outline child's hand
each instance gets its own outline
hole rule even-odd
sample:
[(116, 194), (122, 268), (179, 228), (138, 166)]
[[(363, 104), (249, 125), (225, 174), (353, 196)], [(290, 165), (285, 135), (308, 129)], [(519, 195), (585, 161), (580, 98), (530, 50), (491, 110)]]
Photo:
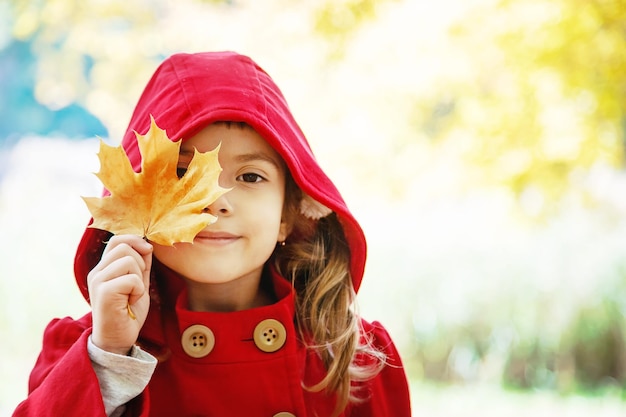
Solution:
[[(150, 271), (152, 260), (153, 246), (138, 236), (128, 235), (119, 235), (111, 238), (104, 251), (101, 260), (88, 275), (88, 284), (93, 320), (92, 342), (103, 350), (124, 355), (128, 353), (137, 339), (140, 330), (147, 317), (150, 302), (149, 295)], [(131, 317), (130, 307), (135, 318)]]

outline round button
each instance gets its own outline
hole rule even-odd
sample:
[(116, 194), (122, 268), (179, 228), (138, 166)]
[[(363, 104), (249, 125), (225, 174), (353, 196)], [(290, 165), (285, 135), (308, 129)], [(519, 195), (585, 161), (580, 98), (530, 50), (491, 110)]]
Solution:
[(261, 351), (270, 353), (278, 350), (285, 344), (286, 338), (286, 330), (282, 323), (274, 319), (267, 319), (262, 321), (255, 327), (254, 334), (254, 340), (255, 344)]
[(289, 412), (280, 412), (276, 414), (272, 417), (296, 417), (295, 415)]
[(188, 356), (195, 358), (201, 358), (207, 356), (212, 350), (215, 344), (215, 338), (213, 332), (208, 327), (197, 324), (189, 327), (184, 331), (181, 338), (181, 342), (183, 349)]

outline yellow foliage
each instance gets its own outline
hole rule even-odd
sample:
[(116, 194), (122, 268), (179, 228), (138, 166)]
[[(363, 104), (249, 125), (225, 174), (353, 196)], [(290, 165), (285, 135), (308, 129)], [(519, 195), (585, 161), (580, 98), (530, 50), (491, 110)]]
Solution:
[(472, 70), (470, 78), (448, 81), (446, 94), (452, 98), (453, 107), (432, 137), (441, 143), (454, 139), (452, 131), (462, 131), (474, 144), (464, 155), (467, 162), (480, 168), (484, 183), (504, 184), (520, 195), (530, 189), (539, 189), (546, 202), (553, 203), (575, 186), (573, 173), (583, 172), (596, 165), (620, 166), (625, 160), (623, 143), (626, 112), (624, 97), (626, 93), (626, 0), (498, 0), (496, 4), (476, 9), (452, 30), (455, 48), (466, 56), (465, 61)]

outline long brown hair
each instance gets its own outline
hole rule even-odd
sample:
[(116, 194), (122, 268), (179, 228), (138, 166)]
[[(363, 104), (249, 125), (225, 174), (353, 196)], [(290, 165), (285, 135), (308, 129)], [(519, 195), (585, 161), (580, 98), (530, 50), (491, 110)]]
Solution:
[(362, 332), (360, 319), (354, 310), (355, 293), (350, 274), (350, 250), (338, 217), (334, 212), (318, 220), (310, 219), (300, 214), (300, 204), (304, 195), (287, 171), (286, 178), (285, 207), (282, 218), (291, 225), (291, 232), (284, 246), (278, 247), (274, 255), (275, 266), (283, 276), (291, 280), (296, 292), (296, 320), (301, 339), (309, 349), (313, 349), (318, 353), (327, 369), (327, 374), (320, 382), (304, 388), (315, 392), (324, 390), (336, 394), (336, 414), (340, 413), (350, 401), (358, 401), (358, 383), (375, 376), (385, 364), (385, 355), (370, 344), (366, 335)]

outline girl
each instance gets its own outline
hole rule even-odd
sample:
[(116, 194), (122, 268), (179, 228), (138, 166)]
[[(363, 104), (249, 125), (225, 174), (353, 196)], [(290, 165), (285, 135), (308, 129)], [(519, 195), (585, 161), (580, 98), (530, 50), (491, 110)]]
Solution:
[(147, 132), (151, 117), (173, 138), (182, 138), (178, 170), (183, 174), (195, 148), (204, 153), (220, 144), (220, 186), (232, 189), (205, 209), (219, 219), (199, 233), (192, 243), (179, 243), (169, 248), (129, 235), (111, 236), (109, 232), (87, 227), (77, 250), (74, 273), (79, 287), (93, 310), (79, 320), (68, 318), (53, 320), (45, 331), (42, 351), (30, 377), (28, 398), (17, 407), (15, 416), (244, 416), (248, 417), (297, 416), (410, 416), (408, 386), (398, 353), (386, 330), (379, 323), (367, 323), (350, 309), (363, 275), (366, 253), (365, 236), (334, 185), (321, 170), (279, 90), (270, 77), (249, 58), (233, 53), (175, 54), (160, 65), (139, 100), (122, 143), (136, 172), (140, 169), (141, 157), (134, 132)]

